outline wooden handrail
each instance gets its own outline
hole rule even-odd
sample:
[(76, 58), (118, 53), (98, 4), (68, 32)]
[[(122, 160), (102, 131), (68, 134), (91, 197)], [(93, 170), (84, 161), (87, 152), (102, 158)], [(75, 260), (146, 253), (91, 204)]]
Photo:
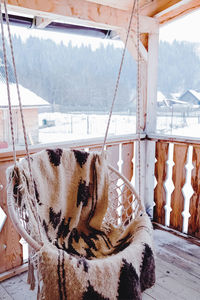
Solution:
[(153, 141), (166, 141), (174, 143), (178, 143), (191, 144), (200, 144), (200, 137), (199, 139), (191, 137), (183, 136), (175, 136), (165, 135), (153, 133), (152, 134), (148, 134), (146, 137), (146, 139)]
[[(39, 144), (32, 146), (29, 147), (30, 154), (40, 151), (44, 149), (51, 148), (87, 148), (91, 147), (91, 145), (94, 147), (99, 146), (103, 144), (103, 137), (98, 137), (100, 138), (90, 138), (79, 140), (73, 140), (69, 141), (52, 143), (44, 144)], [(106, 145), (110, 145), (122, 143), (126, 142), (130, 142), (137, 141), (139, 135), (135, 134), (130, 134), (128, 135), (119, 135), (111, 137), (108, 137)], [(1, 149), (0, 152), (0, 161), (3, 161), (12, 160), (13, 154), (13, 152), (11, 148), (7, 148), (5, 149)], [(17, 157), (23, 157), (26, 153), (25, 148), (23, 147), (17, 147), (17, 153), (16, 151)], [(144, 140), (146, 136), (145, 134), (140, 134), (141, 140)]]

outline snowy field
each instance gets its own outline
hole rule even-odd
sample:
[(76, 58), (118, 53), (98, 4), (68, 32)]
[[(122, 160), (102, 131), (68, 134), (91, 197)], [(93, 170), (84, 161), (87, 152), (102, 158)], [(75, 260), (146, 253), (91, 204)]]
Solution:
[[(67, 114), (61, 113), (55, 112), (57, 113), (43, 113), (39, 114), (39, 141), (40, 143), (61, 142), (67, 140), (72, 140), (104, 136), (108, 119), (108, 115), (98, 114)], [(135, 133), (135, 129), (136, 125), (135, 116), (127, 115), (113, 115), (111, 121), (109, 132), (109, 135), (115, 135), (128, 134)], [(48, 121), (56, 125), (47, 127), (43, 126), (44, 120)]]
[[(39, 143), (45, 143), (60, 142), (68, 140), (72, 140), (85, 139), (95, 137), (102, 137), (104, 136), (108, 119), (108, 115), (98, 114), (77, 114), (73, 113), (69, 114), (65, 113), (56, 112), (54, 113), (39, 113)], [(194, 137), (200, 137), (200, 126), (198, 117), (188, 117), (188, 118), (165, 116), (157, 116), (157, 133), (160, 134), (176, 135)], [(114, 114), (111, 119), (111, 122), (109, 130), (109, 135), (111, 136), (115, 135), (132, 134), (136, 133), (136, 119), (135, 115), (120, 115)], [(46, 121), (50, 126), (44, 125)]]

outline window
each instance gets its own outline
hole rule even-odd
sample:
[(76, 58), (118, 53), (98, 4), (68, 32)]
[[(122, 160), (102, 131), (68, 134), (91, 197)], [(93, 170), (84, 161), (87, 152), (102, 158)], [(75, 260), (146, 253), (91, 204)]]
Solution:
[[(118, 40), (97, 38), (45, 30), (31, 29), (11, 26), (12, 37), (14, 46), (16, 63), (28, 140), (29, 144), (33, 145), (67, 141), (92, 137), (104, 137), (110, 107), (112, 101), (122, 53), (122, 42)], [(109, 135), (117, 135), (135, 133), (136, 113), (136, 64), (131, 56), (127, 51), (123, 67), (116, 101), (109, 131)], [(8, 107), (6, 88), (3, 54), (0, 49), (0, 83), (2, 92), (0, 96), (0, 120), (1, 124), (0, 141), (0, 148), (10, 147), (11, 142)], [(19, 109), (16, 94), (16, 90), (11, 61), (10, 52), (8, 59), (9, 67), (9, 78), (11, 91), (16, 144), (20, 146), (24, 144)]]
[(161, 27), (160, 32), (159, 66), (158, 75), (157, 113), (157, 132), (167, 134), (185, 136), (199, 137), (200, 123), (200, 38), (196, 33), (200, 25), (200, 11), (196, 11), (196, 12), (171, 23), (168, 25)]

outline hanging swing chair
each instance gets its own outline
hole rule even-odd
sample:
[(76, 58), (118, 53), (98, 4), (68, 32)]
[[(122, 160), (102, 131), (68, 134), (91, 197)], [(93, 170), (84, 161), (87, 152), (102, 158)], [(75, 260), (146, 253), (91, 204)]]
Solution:
[(14, 158), (15, 164), (7, 170), (8, 190), (7, 203), (10, 217), (18, 232), (27, 242), (32, 250), (29, 260), (28, 280), (34, 290), (34, 268), (38, 269), (38, 299), (101, 300), (105, 299), (120, 300), (142, 299), (142, 292), (153, 285), (155, 281), (155, 267), (152, 240), (152, 227), (151, 222), (145, 211), (143, 203), (130, 182), (114, 168), (107, 164), (106, 158), (105, 147), (109, 124), (117, 91), (120, 75), (135, 5), (135, 1), (132, 11), (126, 41), (107, 128), (101, 153), (90, 153), (75, 149), (47, 149), (31, 155), (29, 154), (18, 83), (6, 4), (4, 0), (5, 15), (7, 23), (20, 109), (22, 121), (27, 156), (18, 163), (16, 159), (11, 103), (9, 88), (5, 42), (3, 28), (3, 20), (1, 11), (1, 24), (9, 107)]

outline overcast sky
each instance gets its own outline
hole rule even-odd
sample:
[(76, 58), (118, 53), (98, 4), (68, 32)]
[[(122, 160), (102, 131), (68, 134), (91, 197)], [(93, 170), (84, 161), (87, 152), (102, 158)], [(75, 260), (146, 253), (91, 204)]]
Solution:
[(160, 40), (165, 40), (169, 42), (173, 42), (174, 39), (181, 41), (185, 40), (186, 41), (192, 42), (196, 42), (200, 43), (200, 10), (198, 10), (183, 17), (179, 18), (175, 21), (171, 22), (167, 25), (163, 25), (160, 29)]

